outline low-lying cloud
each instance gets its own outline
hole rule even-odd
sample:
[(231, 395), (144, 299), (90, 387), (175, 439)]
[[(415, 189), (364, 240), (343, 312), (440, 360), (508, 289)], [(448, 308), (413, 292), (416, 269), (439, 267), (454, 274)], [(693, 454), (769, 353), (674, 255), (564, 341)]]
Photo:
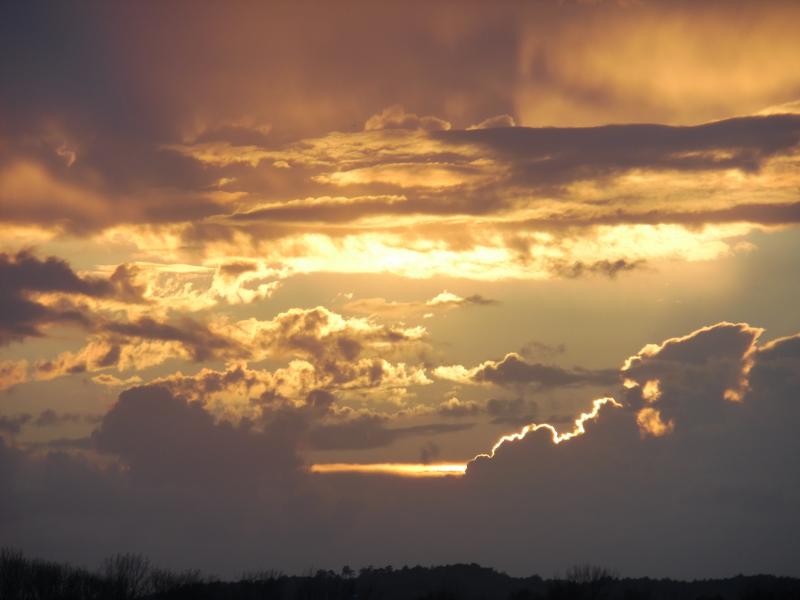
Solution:
[[(624, 364), (617, 402), (598, 406), (596, 416), (584, 421), (585, 433), (554, 445), (551, 429), (532, 429), (520, 439), (499, 443), (492, 456), (473, 459), (464, 477), (418, 480), (372, 476), (307, 474), (303, 457), (304, 436), (321, 447), (382, 444), (395, 435), (436, 435), (441, 426), (395, 431), (382, 429), (380, 420), (357, 420), (341, 429), (317, 429), (300, 415), (330, 411), (333, 398), (309, 396), (302, 410), (280, 412), (264, 423), (217, 421), (200, 402), (176, 396), (161, 385), (124, 391), (92, 436), (93, 451), (115, 459), (105, 468), (63, 450), (37, 456), (6, 441), (0, 444), (0, 471), (13, 485), (2, 488), (2, 541), (56, 557), (72, 553), (77, 527), (92, 544), (81, 556), (100, 555), (123, 544), (178, 564), (189, 545), (212, 538), (225, 547), (226, 559), (210, 547), (204, 554), (212, 565), (249, 564), (248, 554), (255, 551), (272, 565), (293, 568), (335, 556), (352, 564), (413, 559), (433, 562), (471, 558), (515, 570), (546, 570), (597, 556), (631, 574), (693, 576), (764, 570), (797, 575), (794, 556), (800, 483), (792, 462), (796, 455), (798, 336), (758, 344), (760, 330), (745, 324), (722, 323), (642, 348)], [(654, 433), (639, 414), (649, 408), (669, 430)], [(264, 538), (282, 541), (282, 558)], [(392, 536), (392, 546), (374, 544), (376, 537)], [(441, 450), (429, 448), (422, 454), (442, 459)], [(102, 525), (106, 519), (115, 519), (114, 533)], [(60, 523), (57, 529), (41, 529), (44, 521)], [(229, 516), (223, 521), (210, 517), (221, 510)], [(414, 497), (413, 509), (402, 498)], [(647, 551), (658, 544), (658, 556)]]

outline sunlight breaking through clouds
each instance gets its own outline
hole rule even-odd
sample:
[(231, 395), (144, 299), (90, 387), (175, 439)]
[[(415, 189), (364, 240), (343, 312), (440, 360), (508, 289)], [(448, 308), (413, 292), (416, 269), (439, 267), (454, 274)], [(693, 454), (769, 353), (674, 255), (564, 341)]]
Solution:
[(375, 463), (361, 464), (357, 463), (331, 463), (327, 464), (312, 464), (309, 472), (323, 474), (356, 474), (379, 475), (389, 475), (405, 477), (435, 477), (462, 476), (466, 471), (467, 463), (419, 464)]
[(797, 574), (800, 492), (797, 425), (800, 378), (800, 67), (800, 3), (784, 0), (703, 0), (467, 2), (207, 2), (46, 4), (34, 0), (0, 5), (0, 547), (86, 563), (127, 549), (217, 572), (265, 567), (292, 571), (353, 565), (482, 561), (504, 569), (560, 569), (579, 560), (614, 562), (632, 576), (697, 575), (757, 571)]

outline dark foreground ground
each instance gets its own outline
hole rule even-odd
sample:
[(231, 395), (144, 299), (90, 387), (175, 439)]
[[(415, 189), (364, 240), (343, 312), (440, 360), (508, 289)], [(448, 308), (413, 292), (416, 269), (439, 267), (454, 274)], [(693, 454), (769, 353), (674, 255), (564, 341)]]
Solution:
[(254, 600), (258, 599), (297, 600), (477, 600), (590, 599), (594, 600), (725, 599), (747, 600), (766, 599), (800, 599), (800, 579), (759, 575), (687, 582), (668, 580), (618, 578), (607, 570), (589, 565), (569, 568), (562, 578), (544, 579), (537, 576), (517, 578), (474, 564), (434, 567), (366, 568), (356, 572), (345, 566), (341, 572), (321, 571), (299, 576), (290, 576), (268, 571), (244, 574), (238, 581), (221, 581), (203, 577), (197, 572), (176, 573), (153, 568), (145, 558), (135, 555), (117, 555), (106, 560), (98, 571), (94, 572), (62, 564), (27, 558), (18, 552), (5, 550), (0, 553), (0, 600), (112, 600), (145, 599), (200, 600)]

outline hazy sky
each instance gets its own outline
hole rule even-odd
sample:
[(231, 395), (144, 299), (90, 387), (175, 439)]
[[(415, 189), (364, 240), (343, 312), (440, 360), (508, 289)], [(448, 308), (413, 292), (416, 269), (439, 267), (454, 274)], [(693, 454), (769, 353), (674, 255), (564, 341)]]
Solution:
[(800, 46), (800, 4), (786, 1), (541, 1), (522, 2), (251, 2), (5, 3), (0, 19), (0, 542), (41, 556), (90, 563), (116, 551), (140, 551), (162, 564), (231, 575), (257, 566), (298, 571), (311, 567), (477, 562), (516, 573), (549, 575), (578, 562), (594, 562), (630, 575), (694, 577), (766, 572), (800, 576), (800, 443), (796, 434), (800, 412)]

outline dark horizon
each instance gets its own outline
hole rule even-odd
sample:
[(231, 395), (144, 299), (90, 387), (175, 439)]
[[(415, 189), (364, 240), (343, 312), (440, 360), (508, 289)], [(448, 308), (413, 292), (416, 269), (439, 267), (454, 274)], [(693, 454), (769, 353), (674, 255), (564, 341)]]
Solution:
[(309, 598), (392, 600), (419, 599), (442, 600), (506, 600), (589, 599), (710, 598), (722, 600), (768, 598), (776, 599), (796, 597), (800, 590), (800, 579), (762, 575), (736, 575), (732, 577), (686, 581), (668, 579), (628, 578), (598, 565), (574, 565), (545, 579), (537, 574), (513, 577), (500, 571), (475, 564), (353, 568), (347, 565), (336, 571), (310, 568), (301, 574), (287, 574), (266, 568), (243, 573), (238, 577), (223, 579), (194, 570), (175, 572), (162, 569), (139, 554), (116, 554), (106, 558), (95, 570), (27, 558), (19, 551), (4, 549), (0, 553), (0, 592), (5, 600), (23, 600), (34, 597), (38, 600), (87, 600), (112, 597), (118, 600), (145, 598), (152, 600), (267, 598), (272, 600)]

